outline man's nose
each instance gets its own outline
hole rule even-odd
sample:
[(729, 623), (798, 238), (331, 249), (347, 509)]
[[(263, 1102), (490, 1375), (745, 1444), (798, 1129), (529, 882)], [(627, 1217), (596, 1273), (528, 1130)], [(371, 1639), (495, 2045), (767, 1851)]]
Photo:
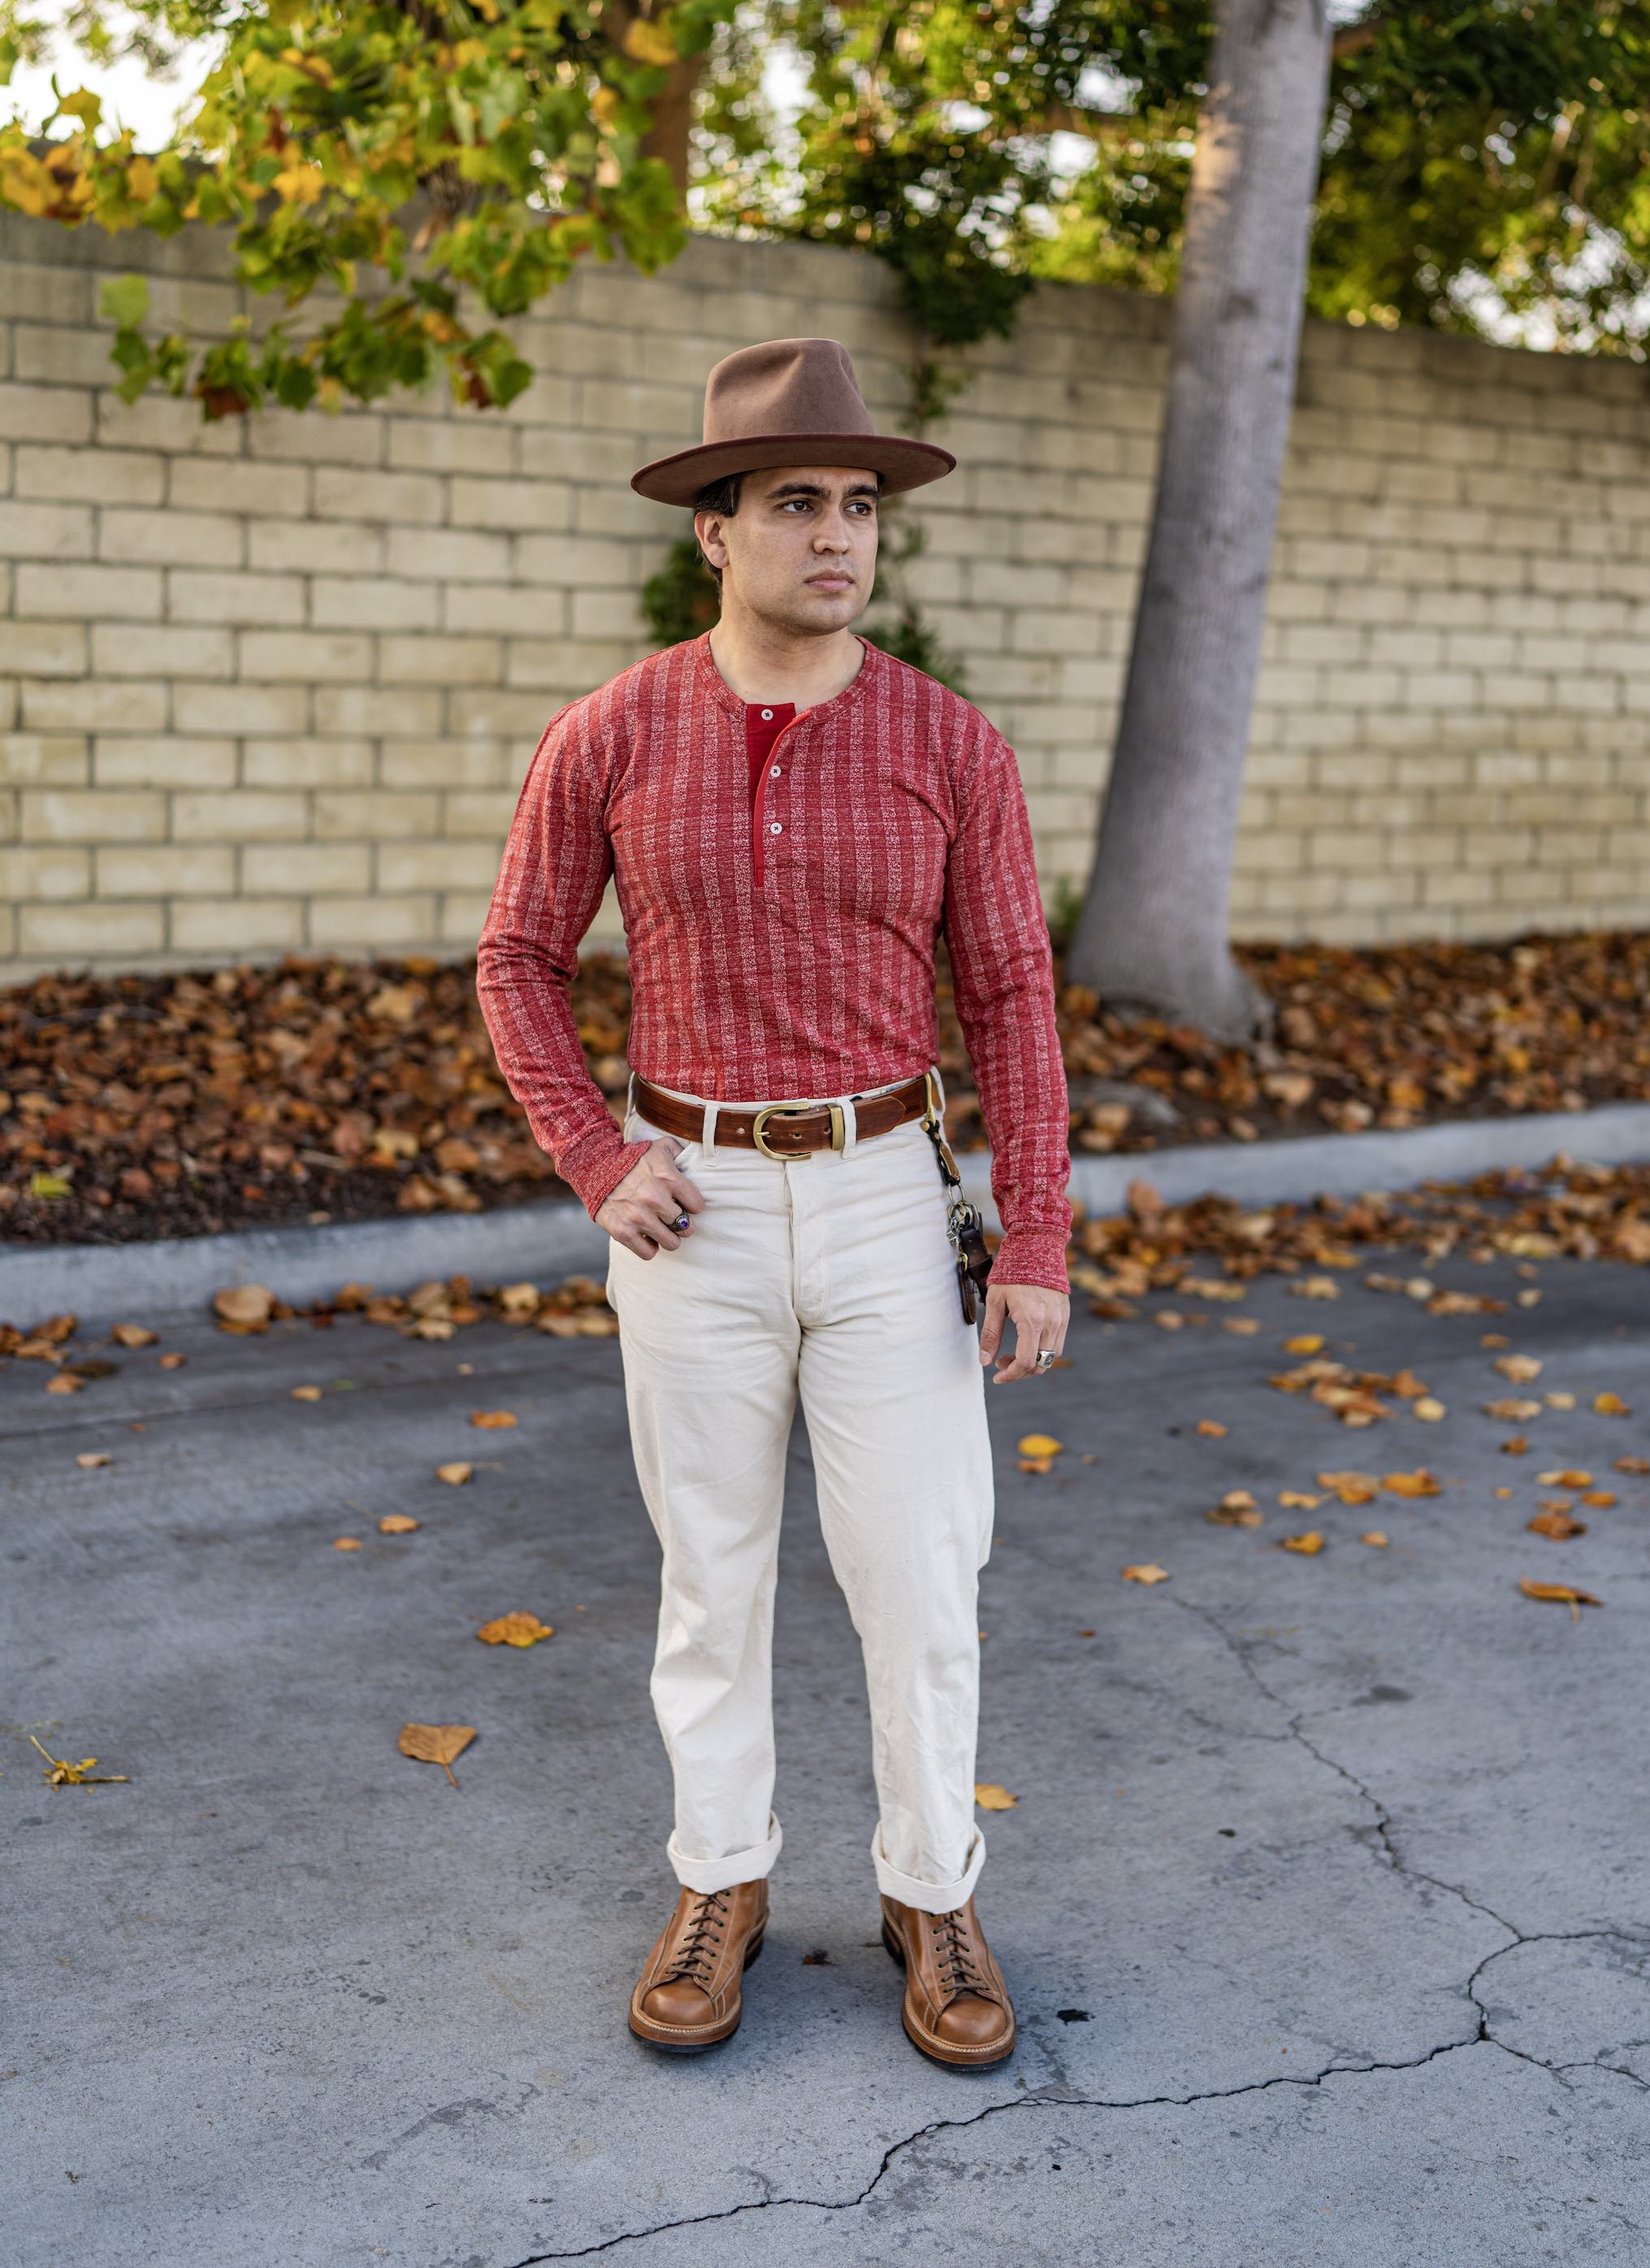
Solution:
[(818, 549), (845, 550), (850, 548), (852, 541), (851, 532), (844, 516), (839, 516), (833, 520), (822, 523), (815, 534), (815, 546)]

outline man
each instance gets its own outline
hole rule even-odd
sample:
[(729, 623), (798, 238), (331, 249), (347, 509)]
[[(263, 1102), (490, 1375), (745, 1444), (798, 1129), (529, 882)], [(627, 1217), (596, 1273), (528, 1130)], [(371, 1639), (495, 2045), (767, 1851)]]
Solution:
[[(968, 703), (852, 633), (873, 589), (880, 499), (946, 475), (956, 460), (933, 445), (876, 434), (842, 346), (809, 338), (744, 349), (709, 374), (703, 445), (642, 468), (631, 485), (651, 498), (687, 505), (722, 600), (715, 629), (643, 660), (551, 720), (524, 782), (479, 950), (478, 990), (502, 1071), (539, 1140), (611, 1241), (608, 1292), (617, 1312), (639, 1482), (664, 1555), (652, 1697), (675, 1773), (676, 1825), (666, 1846), (680, 1895), (631, 1995), (630, 2029), (658, 2047), (693, 2052), (727, 2039), (741, 2021), (741, 1973), (760, 1948), (781, 1830), (772, 1811), (771, 1628), (786, 1447), (799, 1392), (813, 1453), (823, 1532), (864, 1649), (880, 1815), (872, 1846), (886, 1946), (907, 1973), (901, 2018), (909, 2038), (935, 2061), (964, 2067), (1000, 2063), (1015, 2047), (1015, 2013), (973, 1906), (985, 1845), (973, 1819), (978, 1572), (989, 1550), (994, 1498), (981, 1365), (1002, 1385), (1049, 1367), (1067, 1330), (1067, 1096), (1024, 796), (1008, 745)], [(942, 927), (994, 1157), (993, 1189), (1002, 1224), (978, 1350), (961, 1293), (939, 1159), (934, 949)], [(588, 1073), (566, 992), (610, 873), (626, 919), (633, 988), (630, 1093), (622, 1132)]]

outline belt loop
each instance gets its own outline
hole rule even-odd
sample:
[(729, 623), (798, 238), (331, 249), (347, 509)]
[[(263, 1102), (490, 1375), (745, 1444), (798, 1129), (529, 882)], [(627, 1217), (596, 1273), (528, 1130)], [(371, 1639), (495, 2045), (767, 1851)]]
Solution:
[(938, 1093), (938, 1108), (942, 1117), (946, 1106), (946, 1098), (942, 1073), (937, 1063), (931, 1066), (934, 1081)]
[(841, 1103), (843, 1131), (841, 1155), (845, 1161), (853, 1156), (857, 1138), (857, 1120), (854, 1097), (845, 1097)]
[(632, 1067), (628, 1072), (626, 1094), (626, 1110), (621, 1131), (623, 1138), (627, 1141), (631, 1138), (630, 1129), (635, 1108), (634, 1100), (635, 1071)]
[(718, 1101), (705, 1101), (702, 1106), (703, 1116), (701, 1129), (701, 1165), (707, 1165), (714, 1161), (715, 1152), (715, 1133), (720, 1105)]

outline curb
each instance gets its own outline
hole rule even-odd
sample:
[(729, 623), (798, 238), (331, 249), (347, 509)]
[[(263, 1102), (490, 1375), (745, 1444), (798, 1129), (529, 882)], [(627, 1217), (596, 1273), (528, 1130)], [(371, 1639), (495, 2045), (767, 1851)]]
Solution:
[[(446, 1213), (308, 1227), (256, 1230), (121, 1245), (0, 1246), (0, 1318), (23, 1323), (66, 1309), (94, 1317), (125, 1307), (150, 1314), (198, 1307), (225, 1284), (256, 1280), (293, 1304), (326, 1296), (351, 1279), (392, 1292), (461, 1271), (484, 1283), (605, 1270), (609, 1241), (575, 1200), (560, 1199), (472, 1214)], [(1074, 1159), (1069, 1194), (1089, 1217), (1123, 1211), (1131, 1182), (1147, 1180), (1170, 1205), (1214, 1193), (1257, 1204), (1413, 1187), (1426, 1180), (1463, 1180), (1489, 1170), (1544, 1166), (1558, 1151), (1602, 1166), (1650, 1160), (1650, 1104), (1617, 1104), (1581, 1112), (1458, 1122), (1400, 1131), (1301, 1137), (1245, 1146), (1230, 1143)], [(964, 1189), (996, 1227), (989, 1189), (990, 1152), (958, 1155)]]

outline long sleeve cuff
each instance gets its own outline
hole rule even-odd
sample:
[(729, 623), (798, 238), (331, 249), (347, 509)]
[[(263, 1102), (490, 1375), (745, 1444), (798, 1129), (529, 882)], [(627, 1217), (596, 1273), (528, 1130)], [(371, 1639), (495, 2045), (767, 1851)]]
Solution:
[(1067, 1237), (1060, 1231), (1030, 1226), (1006, 1231), (994, 1256), (990, 1281), (994, 1283), (1038, 1285), (1061, 1292), (1069, 1290), (1066, 1257)]
[(616, 1125), (609, 1119), (606, 1135), (599, 1127), (575, 1141), (555, 1159), (558, 1172), (574, 1190), (593, 1221), (604, 1201), (651, 1147), (650, 1141), (624, 1142)]

